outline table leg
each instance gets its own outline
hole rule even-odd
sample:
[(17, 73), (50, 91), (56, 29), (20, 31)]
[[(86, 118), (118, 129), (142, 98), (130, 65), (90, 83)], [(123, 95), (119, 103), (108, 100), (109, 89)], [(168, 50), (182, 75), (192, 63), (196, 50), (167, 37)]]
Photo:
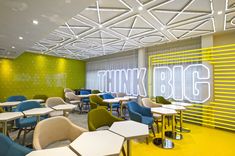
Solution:
[(110, 103), (110, 112), (112, 115), (112, 103)]
[(127, 140), (127, 156), (131, 156), (131, 140)]
[(189, 129), (183, 128), (183, 111), (180, 111), (180, 128), (179, 126), (178, 131), (188, 133), (191, 131)]
[(6, 135), (7, 135), (7, 122), (5, 122), (7, 121), (3, 122), (3, 134)]
[(120, 106), (121, 104), (120, 109), (120, 116), (123, 117), (123, 103), (124, 102), (120, 101)]
[(172, 131), (166, 132), (165, 135), (170, 138), (177, 140), (181, 140), (183, 138), (182, 134), (180, 134), (175, 131), (175, 126), (176, 128), (175, 123), (175, 115), (172, 115)]
[(162, 148), (166, 149), (170, 149), (174, 148), (174, 143), (170, 140), (165, 138), (165, 115), (162, 115), (162, 127), (161, 138), (155, 138), (153, 141), (154, 144), (161, 147)]
[(40, 115), (38, 115), (37, 118), (37, 123), (40, 122)]

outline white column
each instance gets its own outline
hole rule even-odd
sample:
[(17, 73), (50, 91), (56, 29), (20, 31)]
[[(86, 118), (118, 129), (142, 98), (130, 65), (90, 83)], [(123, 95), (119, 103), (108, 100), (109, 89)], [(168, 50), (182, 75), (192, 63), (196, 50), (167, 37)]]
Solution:
[(213, 45), (213, 35), (205, 35), (207, 36), (202, 36), (201, 39), (201, 48), (203, 48), (212, 47)]
[(140, 48), (142, 49), (138, 49), (138, 68), (140, 68), (145, 67), (146, 59), (147, 59), (146, 56), (146, 49), (144, 48)]

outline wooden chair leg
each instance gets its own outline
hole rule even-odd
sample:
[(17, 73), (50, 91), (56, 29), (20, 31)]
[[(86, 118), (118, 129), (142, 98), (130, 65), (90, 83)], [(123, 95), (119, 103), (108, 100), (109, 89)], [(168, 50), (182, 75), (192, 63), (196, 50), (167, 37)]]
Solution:
[(126, 153), (123, 145), (122, 150), (123, 156), (126, 156)]
[(17, 139), (19, 139), (22, 131), (22, 129), (19, 129), (18, 136), (17, 134)]

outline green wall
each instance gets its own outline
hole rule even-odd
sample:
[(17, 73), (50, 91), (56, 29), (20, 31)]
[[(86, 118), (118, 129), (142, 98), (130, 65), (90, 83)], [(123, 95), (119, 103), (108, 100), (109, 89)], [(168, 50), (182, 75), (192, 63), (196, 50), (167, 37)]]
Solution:
[(20, 56), (15, 59), (0, 59), (0, 101), (4, 101), (8, 96), (15, 95), (24, 95), (28, 98), (31, 98), (35, 95), (45, 95), (49, 97), (54, 96), (59, 96), (63, 97), (63, 89), (66, 87), (74, 89), (77, 88), (85, 88), (85, 62), (76, 60), (55, 57), (36, 54), (25, 52)]

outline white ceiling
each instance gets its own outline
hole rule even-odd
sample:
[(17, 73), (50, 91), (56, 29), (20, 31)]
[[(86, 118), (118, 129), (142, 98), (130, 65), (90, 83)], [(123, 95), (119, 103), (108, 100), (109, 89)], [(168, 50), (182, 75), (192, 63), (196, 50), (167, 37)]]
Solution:
[(50, 34), (47, 30), (48, 35), (44, 37), (40, 35), (34, 45), (35, 46), (27, 47), (27, 50), (39, 53), (56, 56), (77, 59), (85, 59), (139, 48), (172, 41), (200, 36), (217, 32), (233, 29), (235, 28), (235, 0), (98, 0), (92, 5), (81, 11), (79, 9), (75, 10), (71, 7), (69, 11), (77, 12), (78, 14), (60, 26), (53, 30), (50, 29)]
[[(91, 4), (95, 2), (95, 0), (34, 0), (0, 0), (0, 57), (15, 58), (23, 52), (33, 46), (35, 42), (37, 42), (43, 38), (44, 38), (55, 29), (67, 21), (73, 16), (80, 12)], [(33, 20), (39, 21), (38, 25), (33, 25)], [(23, 40), (19, 40), (19, 36), (23, 37)]]

